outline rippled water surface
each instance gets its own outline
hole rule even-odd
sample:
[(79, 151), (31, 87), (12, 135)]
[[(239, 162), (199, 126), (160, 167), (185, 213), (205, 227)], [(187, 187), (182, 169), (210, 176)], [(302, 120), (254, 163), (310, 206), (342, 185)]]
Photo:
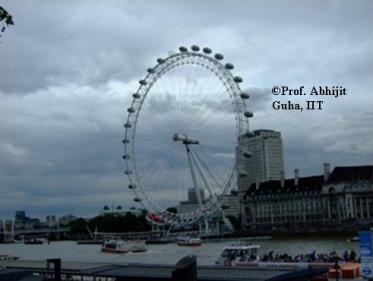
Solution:
[[(143, 253), (109, 254), (100, 252), (100, 245), (77, 245), (76, 242), (71, 241), (51, 242), (50, 244), (36, 245), (12, 244), (0, 244), (0, 253), (4, 253), (20, 257), (22, 259), (43, 260), (57, 257), (67, 261), (83, 261), (106, 262), (137, 262), (146, 263), (173, 264), (186, 255), (196, 255), (199, 264), (213, 264), (222, 251), (225, 246), (240, 243), (239, 240), (226, 240), (222, 241), (204, 242), (202, 246), (197, 248), (187, 247), (180, 247), (175, 244), (151, 245), (147, 245), (147, 252)], [(275, 253), (304, 254), (309, 253), (314, 250), (320, 253), (328, 253), (334, 250), (341, 256), (345, 250), (353, 249), (359, 254), (358, 247), (358, 243), (347, 242), (346, 238), (325, 239), (319, 238), (298, 238), (292, 239), (278, 239), (254, 241), (250, 243), (260, 245), (259, 255), (274, 249)], [(248, 244), (248, 241), (243, 242)]]

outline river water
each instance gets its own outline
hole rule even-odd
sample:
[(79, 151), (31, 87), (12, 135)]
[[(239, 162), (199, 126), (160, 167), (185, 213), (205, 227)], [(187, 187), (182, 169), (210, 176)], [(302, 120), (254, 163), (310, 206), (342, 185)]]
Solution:
[[(196, 255), (198, 264), (205, 265), (209, 265), (213, 264), (222, 251), (225, 246), (239, 243), (239, 240), (226, 240), (220, 241), (204, 242), (202, 246), (194, 248), (190, 247), (180, 247), (175, 244), (147, 245), (147, 251), (143, 253), (109, 254), (100, 252), (100, 245), (78, 245), (73, 241), (65, 241), (51, 242), (50, 244), (36, 245), (12, 244), (0, 244), (0, 253), (4, 253), (20, 257), (20, 259), (29, 260), (44, 260), (48, 258), (60, 258), (64, 261), (79, 261), (102, 262), (118, 263), (119, 262), (133, 262), (159, 264), (175, 264), (178, 260), (187, 255)], [(345, 237), (331, 239), (317, 238), (274, 239), (253, 241), (250, 243), (260, 245), (259, 255), (261, 255), (272, 250), (276, 253), (287, 253), (292, 255), (310, 253), (314, 250), (318, 253), (328, 253), (334, 250), (341, 256), (345, 250), (349, 250), (354, 249), (359, 256), (358, 243), (348, 242)], [(248, 241), (241, 241), (247, 244)]]

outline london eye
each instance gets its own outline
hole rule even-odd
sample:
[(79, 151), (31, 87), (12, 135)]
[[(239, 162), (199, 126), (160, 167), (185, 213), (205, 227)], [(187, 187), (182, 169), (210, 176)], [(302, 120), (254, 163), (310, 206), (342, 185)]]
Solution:
[[(125, 131), (123, 140), (124, 148), (125, 174), (128, 179), (128, 187), (134, 194), (133, 200), (143, 206), (148, 211), (147, 220), (153, 224), (165, 226), (181, 226), (191, 224), (222, 210), (219, 198), (222, 194), (226, 194), (237, 187), (237, 177), (246, 177), (245, 172), (242, 168), (242, 159), (251, 155), (240, 144), (240, 139), (250, 133), (248, 120), (254, 115), (247, 108), (248, 93), (241, 90), (242, 77), (234, 75), (234, 64), (225, 62), (221, 53), (213, 53), (210, 48), (203, 48), (193, 45), (189, 49), (181, 46), (177, 52), (169, 52), (167, 57), (157, 59), (155, 65), (147, 69), (147, 74), (140, 80), (137, 91), (132, 94), (132, 101), (127, 110), (127, 117), (124, 124)], [(195, 195), (188, 199), (188, 193)]]

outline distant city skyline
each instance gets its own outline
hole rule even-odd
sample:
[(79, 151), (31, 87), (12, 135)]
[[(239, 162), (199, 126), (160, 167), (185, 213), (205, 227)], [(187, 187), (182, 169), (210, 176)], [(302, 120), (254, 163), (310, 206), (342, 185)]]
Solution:
[[(368, 0), (356, 1), (216, 1), (189, 1), (184, 3), (164, 0), (157, 1), (158, 5), (151, 5), (149, 1), (80, 1), (76, 3), (65, 1), (40, 2), (15, 0), (0, 2), (13, 17), (15, 25), (8, 28), (1, 38), (0, 51), (0, 218), (10, 218), (15, 210), (24, 209), (33, 217), (42, 217), (46, 214), (62, 215), (70, 213), (79, 216), (94, 216), (104, 206), (113, 202), (126, 208), (137, 206), (127, 186), (122, 157), (123, 124), (131, 98), (148, 67), (154, 66), (156, 59), (183, 45), (189, 47), (196, 44), (224, 54), (224, 61), (235, 64), (234, 73), (243, 77), (242, 88), (250, 92), (249, 108), (255, 115), (250, 121), (251, 129), (269, 129), (281, 132), (282, 136), (286, 177), (292, 177), (294, 169), (299, 169), (299, 177), (322, 174), (322, 163), (328, 162), (332, 166), (373, 165), (373, 108), (372, 103), (373, 69), (373, 2)], [(324, 110), (312, 112), (276, 111), (271, 107), (274, 100), (304, 101), (307, 97), (278, 97), (271, 94), (271, 87), (284, 85), (290, 88), (329, 86), (341, 86), (347, 89), (347, 96), (325, 98)], [(167, 192), (158, 196), (167, 200)]]

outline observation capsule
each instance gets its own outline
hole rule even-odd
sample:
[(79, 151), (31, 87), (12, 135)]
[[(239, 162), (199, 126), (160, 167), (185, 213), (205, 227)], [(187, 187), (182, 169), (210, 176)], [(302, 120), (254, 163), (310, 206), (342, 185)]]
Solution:
[(144, 86), (144, 85), (148, 85), (147, 84), (146, 80), (139, 80), (139, 83)]
[(130, 128), (133, 126), (128, 122), (124, 124), (124, 127), (126, 128)]
[(130, 143), (130, 140), (129, 140), (125, 138), (125, 139), (122, 140), (122, 143), (125, 144)]
[(136, 201), (137, 203), (142, 202), (142, 199), (138, 197), (135, 197), (134, 199), (135, 203)]
[(255, 115), (251, 112), (249, 111), (245, 111), (247, 112), (244, 112), (244, 116), (248, 118), (251, 118)]
[(245, 137), (250, 138), (250, 137), (254, 137), (256, 135), (252, 132), (248, 131), (245, 133)]
[(215, 57), (215, 59), (219, 60), (223, 60), (223, 58), (224, 58), (222, 54), (218, 53), (216, 53), (214, 57)]
[(239, 174), (240, 177), (247, 177), (247, 172), (243, 171), (240, 171)]
[(147, 72), (151, 74), (155, 72), (153, 68), (149, 68), (148, 67)]
[(130, 159), (131, 157), (129, 155), (125, 154), (121, 157), (124, 159)]
[(192, 45), (194, 46), (191, 46), (192, 51), (197, 52), (200, 50), (200, 47), (196, 45)]
[(240, 76), (236, 76), (232, 79), (237, 83), (242, 83), (243, 81), (243, 80)]
[(225, 68), (229, 70), (233, 70), (234, 69), (234, 65), (230, 63), (226, 63), (225, 66)]
[(132, 107), (131, 107), (127, 109), (128, 113), (134, 113), (135, 111), (136, 110)]
[(157, 61), (160, 65), (161, 64), (165, 62), (166, 61), (162, 58), (158, 58)]
[(180, 52), (187, 52), (188, 50), (186, 47), (182, 46), (180, 47), (179, 48)]
[(133, 173), (132, 170), (127, 169), (127, 171), (126, 169), (124, 173), (127, 175), (131, 175)]
[(130, 184), (129, 183), (128, 188), (132, 190), (136, 188), (136, 185), (132, 184)]
[(203, 47), (203, 52), (206, 54), (211, 54), (212, 52), (212, 50), (210, 48), (206, 47), (204, 49)]
[(136, 93), (135, 93), (132, 95), (134, 99), (139, 99), (141, 97), (140, 94)]
[(241, 98), (244, 99), (248, 99), (250, 97), (248, 93), (244, 92), (243, 91), (240, 95)]
[(253, 153), (249, 151), (245, 151), (244, 153), (243, 151), (243, 155), (245, 158), (249, 158), (253, 156)]

